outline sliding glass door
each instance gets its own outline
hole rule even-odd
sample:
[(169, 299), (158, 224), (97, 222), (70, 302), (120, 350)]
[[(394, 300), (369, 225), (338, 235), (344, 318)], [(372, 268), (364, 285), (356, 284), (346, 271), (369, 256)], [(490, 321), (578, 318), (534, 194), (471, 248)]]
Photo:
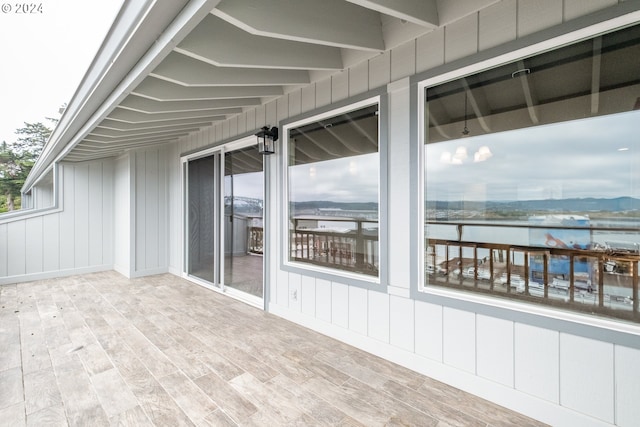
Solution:
[(224, 285), (260, 298), (263, 298), (263, 279), (262, 275), (263, 261), (263, 206), (264, 202), (263, 191), (264, 186), (263, 159), (254, 146), (225, 153), (224, 196)]
[(187, 164), (187, 208), (188, 214), (186, 239), (187, 255), (187, 271), (189, 275), (213, 284), (217, 283), (218, 262), (216, 258), (219, 246), (219, 231), (216, 225), (219, 207), (219, 198), (216, 190), (218, 186), (219, 154), (191, 160)]
[(263, 241), (264, 177), (262, 157), (252, 145), (227, 151), (223, 149), (210, 153), (205, 156), (186, 160), (186, 207), (187, 211), (186, 236), (186, 271), (188, 275), (207, 285), (259, 305), (263, 297)]

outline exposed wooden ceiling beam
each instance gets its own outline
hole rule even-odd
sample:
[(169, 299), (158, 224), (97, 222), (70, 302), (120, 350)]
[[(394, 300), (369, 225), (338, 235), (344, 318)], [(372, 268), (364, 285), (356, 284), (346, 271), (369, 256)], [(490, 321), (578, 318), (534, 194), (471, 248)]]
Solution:
[(162, 122), (166, 120), (171, 120), (185, 118), (213, 121), (224, 120), (228, 114), (238, 114), (237, 109), (192, 111), (153, 114), (143, 113), (116, 108), (107, 118), (115, 121), (119, 121), (127, 123), (145, 123)]
[(188, 135), (189, 131), (180, 130), (178, 131), (167, 132), (160, 135), (144, 135), (127, 137), (127, 136), (116, 138), (106, 137), (101, 135), (89, 134), (82, 142), (89, 142), (101, 144), (114, 144), (140, 142), (149, 142), (158, 141), (164, 139), (175, 139), (181, 136)]
[(250, 68), (239, 68), (219, 67), (179, 53), (173, 52), (149, 75), (183, 86), (215, 87), (220, 86), (244, 86), (295, 85), (306, 84), (310, 83), (309, 72), (302, 70), (264, 69)]
[(341, 53), (339, 48), (265, 37), (254, 35), (234, 26), (223, 20), (210, 14), (173, 50), (219, 66), (253, 68), (299, 69), (306, 70), (312, 69), (339, 70), (343, 68)]
[(435, 0), (346, 0), (349, 2), (402, 20), (426, 27), (434, 28), (439, 25), (438, 8), (438, 2)]
[(213, 99), (226, 99), (233, 98), (279, 96), (284, 93), (282, 88), (278, 86), (235, 86), (213, 87), (185, 87), (171, 83), (153, 77), (149, 77), (130, 93), (143, 97), (156, 100), (166, 100), (183, 101)]
[(228, 110), (237, 110), (232, 112), (239, 113), (243, 111), (240, 107), (248, 107), (257, 106), (261, 104), (260, 98), (238, 98), (226, 99), (204, 100), (182, 101), (159, 101), (133, 95), (129, 95), (119, 106), (119, 108), (150, 114), (155, 114), (179, 112), (213, 110), (219, 109)]
[(154, 122), (136, 123), (129, 123), (120, 121), (116, 121), (108, 119), (103, 120), (97, 128), (109, 129), (123, 132), (146, 129), (164, 129), (179, 125), (193, 125), (206, 126), (211, 124), (211, 121), (200, 119), (202, 118), (188, 118), (186, 119), (178, 119)]
[(146, 135), (155, 135), (176, 132), (182, 132), (184, 131), (189, 132), (198, 130), (201, 126), (192, 124), (187, 124), (185, 125), (175, 125), (168, 128), (151, 128), (135, 130), (131, 131), (131, 130), (124, 131), (120, 130), (96, 127), (91, 133), (91, 135), (99, 135), (108, 138), (114, 138), (112, 139), (127, 137), (136, 137)]
[(383, 51), (385, 48), (379, 14), (370, 8), (363, 8), (351, 3), (338, 0), (227, 0), (220, 3), (211, 13), (251, 34), (287, 40), (345, 48), (375, 51)]

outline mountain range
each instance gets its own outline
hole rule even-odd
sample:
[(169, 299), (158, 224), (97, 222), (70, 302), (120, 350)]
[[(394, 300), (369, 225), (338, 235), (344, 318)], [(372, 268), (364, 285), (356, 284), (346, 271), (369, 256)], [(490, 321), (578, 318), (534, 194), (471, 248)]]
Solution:
[(482, 202), (474, 201), (429, 201), (425, 204), (427, 209), (442, 210), (446, 210), (519, 211), (536, 211), (579, 212), (611, 212), (640, 211), (640, 199), (629, 197), (608, 198), (578, 198), (512, 201), (486, 201)]

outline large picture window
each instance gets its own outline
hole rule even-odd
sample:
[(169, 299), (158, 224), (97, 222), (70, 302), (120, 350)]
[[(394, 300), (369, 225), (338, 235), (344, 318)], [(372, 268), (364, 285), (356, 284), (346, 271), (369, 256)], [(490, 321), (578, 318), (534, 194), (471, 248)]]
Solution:
[(295, 123), (285, 128), (287, 140), (288, 238), (288, 261), (326, 269), (330, 269), (377, 277), (379, 273), (378, 221), (379, 191), (379, 134), (378, 103), (361, 105), (341, 112), (316, 117)]
[(424, 194), (424, 268), (425, 286), (439, 286), (517, 299), (640, 322), (638, 298), (640, 247), (640, 139), (637, 132), (640, 121), (640, 27), (634, 26), (425, 89)]

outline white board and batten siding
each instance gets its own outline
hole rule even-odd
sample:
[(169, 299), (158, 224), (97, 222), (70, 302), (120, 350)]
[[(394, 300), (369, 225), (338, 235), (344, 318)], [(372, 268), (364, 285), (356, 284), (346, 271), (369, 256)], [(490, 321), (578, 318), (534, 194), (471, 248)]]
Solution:
[(65, 163), (59, 165), (58, 177), (59, 205), (54, 207), (0, 218), (0, 284), (21, 282), (59, 276), (111, 269), (113, 265), (113, 192), (114, 169), (113, 160), (77, 164)]
[(169, 255), (169, 199), (167, 190), (169, 179), (168, 156), (170, 149), (166, 146), (128, 152), (116, 160), (115, 195), (115, 254), (114, 269), (127, 277), (134, 277), (167, 272)]
[[(637, 425), (640, 413), (640, 386), (640, 350), (474, 312), (416, 300), (410, 298), (409, 259), (410, 222), (406, 207), (410, 206), (409, 145), (410, 90), (407, 77), (616, 4), (617, 0), (547, 0), (541, 1), (505, 0), (343, 71), (301, 88), (297, 88), (264, 106), (250, 110), (224, 123), (182, 139), (171, 151), (169, 196), (172, 213), (170, 228), (172, 239), (179, 239), (182, 225), (177, 216), (181, 204), (179, 155), (252, 131), (380, 87), (387, 87), (389, 98), (389, 145), (387, 154), (389, 248), (388, 255), (388, 282), (378, 291), (279, 269), (275, 257), (270, 263), (268, 309), (274, 313), (521, 412), (557, 425)], [(170, 252), (170, 270), (180, 272), (182, 252), (174, 246)], [(286, 213), (276, 211), (267, 225), (271, 230), (278, 230), (278, 216)], [(267, 188), (278, 189), (277, 172), (267, 176)], [(276, 171), (278, 166), (274, 156), (268, 159), (268, 170)], [(273, 238), (269, 250), (275, 255), (279, 250)], [(271, 194), (268, 203), (277, 204), (277, 198)]]

